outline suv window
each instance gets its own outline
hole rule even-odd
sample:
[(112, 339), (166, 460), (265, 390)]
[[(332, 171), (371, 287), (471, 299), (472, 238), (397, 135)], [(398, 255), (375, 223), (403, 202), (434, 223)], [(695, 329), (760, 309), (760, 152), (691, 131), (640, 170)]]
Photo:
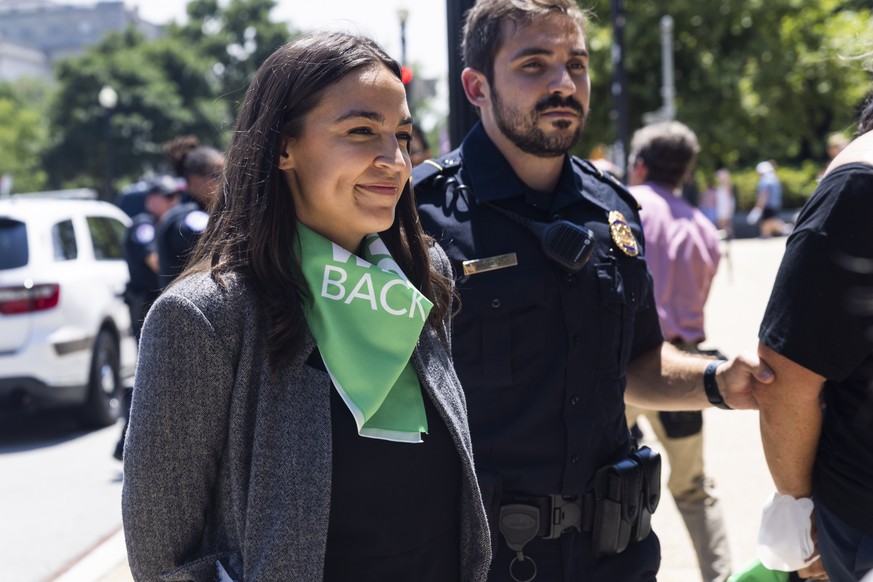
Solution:
[(23, 267), (28, 263), (29, 257), (26, 230), (26, 225), (22, 222), (6, 218), (0, 218), (0, 270), (10, 269)]
[(121, 222), (115, 219), (107, 217), (87, 217), (87, 223), (90, 230), (94, 248), (94, 255), (96, 260), (124, 260), (123, 247), (123, 243), (126, 226)]
[(52, 228), (52, 239), (54, 259), (60, 261), (77, 259), (78, 251), (73, 224), (71, 220), (66, 220), (55, 224)]

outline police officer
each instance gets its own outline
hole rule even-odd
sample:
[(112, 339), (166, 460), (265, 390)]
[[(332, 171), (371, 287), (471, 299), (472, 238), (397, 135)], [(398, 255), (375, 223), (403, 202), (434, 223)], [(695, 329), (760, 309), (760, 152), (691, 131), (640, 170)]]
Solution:
[[(167, 175), (148, 181), (145, 196), (145, 211), (133, 217), (132, 222), (126, 233), (123, 247), (130, 274), (130, 279), (125, 293), (130, 312), (133, 333), (138, 343), (143, 322), (152, 302), (159, 296), (161, 287), (158, 276), (158, 258), (156, 244), (156, 223), (177, 205), (185, 186), (184, 182)], [(114, 458), (122, 460), (126, 431), (126, 421), (113, 453)], [(129, 413), (130, 401), (130, 393), (125, 393), (125, 422)]]
[(145, 212), (136, 215), (126, 233), (124, 244), (124, 251), (130, 273), (130, 280), (128, 285), (127, 294), (134, 334), (138, 341), (142, 323), (151, 304), (161, 291), (158, 276), (158, 260), (156, 244), (156, 223), (178, 203), (181, 194), (184, 190), (185, 183), (166, 175), (148, 182), (145, 198)]
[(587, 114), (590, 89), (584, 15), (573, 0), (480, 0), (467, 14), (463, 44), (465, 65), (461, 80), (468, 99), (478, 110), (481, 118), (458, 150), (415, 168), (413, 176), (423, 227), (443, 245), (459, 276), (460, 311), (453, 323), (453, 359), (466, 393), (476, 462), (495, 547), (489, 580), (654, 581), (660, 563), (657, 536), (647, 534), (659, 484), (655, 454), (632, 450), (624, 414), (624, 396), (636, 404), (666, 410), (700, 409), (711, 404), (753, 409), (752, 387), (770, 379), (767, 370), (748, 360), (715, 361), (684, 355), (663, 341), (653, 300), (636, 202), (625, 188), (586, 162), (566, 155), (580, 136)]
[(212, 148), (197, 145), (191, 149), (181, 152), (174, 164), (186, 180), (190, 201), (180, 204), (165, 216), (157, 225), (157, 242), (160, 282), (162, 288), (166, 286), (181, 273), (192, 250), (208, 222), (208, 208), (220, 185), (220, 180), (224, 165), (224, 159), (221, 153)]

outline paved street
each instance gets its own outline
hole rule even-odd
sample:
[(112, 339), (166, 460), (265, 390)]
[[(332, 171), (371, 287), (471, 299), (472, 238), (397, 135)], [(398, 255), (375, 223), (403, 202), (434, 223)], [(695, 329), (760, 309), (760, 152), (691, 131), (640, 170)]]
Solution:
[[(758, 522), (762, 505), (773, 486), (768, 474), (759, 441), (757, 416), (755, 412), (727, 412), (712, 409), (705, 412), (706, 458), (708, 471), (718, 485), (725, 513), (734, 566), (739, 568), (754, 558)], [(730, 258), (722, 263), (707, 308), (708, 346), (719, 348), (728, 355), (755, 350), (757, 330), (784, 247), (785, 238), (767, 240), (747, 239), (730, 242)], [(701, 579), (689, 538), (671, 497), (666, 493), (655, 517), (655, 528), (661, 538), (663, 561), (659, 579), (663, 582), (697, 582)], [(109, 541), (103, 549), (104, 574), (97, 576), (85, 573), (80, 578), (69, 576), (61, 582), (128, 582), (132, 580), (126, 564), (119, 535)], [(670, 469), (664, 466), (664, 481)]]

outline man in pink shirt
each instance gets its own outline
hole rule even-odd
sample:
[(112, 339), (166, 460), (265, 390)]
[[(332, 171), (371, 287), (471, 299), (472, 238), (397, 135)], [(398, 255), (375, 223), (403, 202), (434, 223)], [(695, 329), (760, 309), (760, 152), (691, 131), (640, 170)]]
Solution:
[[(681, 197), (681, 187), (693, 168), (699, 149), (697, 138), (688, 127), (678, 122), (666, 122), (647, 126), (637, 131), (632, 138), (628, 177), (631, 192), (641, 205), (641, 218), (646, 241), (646, 259), (653, 278), (656, 305), (664, 338), (681, 349), (693, 353), (698, 352), (698, 344), (704, 340), (704, 307), (720, 258), (720, 242), (715, 226), (704, 214)], [(656, 412), (628, 406), (628, 422), (633, 426), (638, 416), (643, 415), (649, 420), (669, 460), (671, 471), (668, 485), (694, 544), (704, 582), (725, 582), (731, 573), (731, 561), (720, 505), (712, 492), (712, 481), (705, 476), (703, 465), (702, 412)]]

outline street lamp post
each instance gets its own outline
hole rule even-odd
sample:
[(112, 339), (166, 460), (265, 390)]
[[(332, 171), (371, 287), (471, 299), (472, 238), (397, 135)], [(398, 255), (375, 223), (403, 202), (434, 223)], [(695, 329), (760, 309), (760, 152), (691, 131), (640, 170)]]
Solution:
[(104, 85), (98, 93), (98, 101), (104, 112), (104, 123), (105, 127), (104, 131), (105, 149), (105, 170), (103, 194), (102, 198), (108, 201), (112, 201), (112, 173), (111, 120), (112, 114), (118, 102), (118, 94), (110, 85)]
[(665, 120), (670, 121), (675, 120), (675, 95), (674, 76), (673, 53), (672, 41), (673, 35), (674, 21), (670, 15), (664, 15), (660, 21), (662, 53), (662, 77), (663, 85), (662, 89), (663, 107)]
[(400, 27), (401, 55), (401, 66), (408, 66), (406, 44), (406, 24), (409, 14), (409, 10), (405, 2), (401, 2), (397, 9), (397, 14), (399, 19)]
[(616, 122), (617, 128), (616, 140), (614, 145), (613, 162), (624, 171), (626, 167), (626, 159), (629, 143), (629, 107), (627, 75), (625, 68), (625, 42), (624, 37), (626, 21), (625, 0), (611, 0), (611, 16), (613, 27), (613, 40), (611, 56), (613, 67), (613, 80), (611, 86), (611, 90), (613, 105), (612, 119)]
[(467, 133), (478, 121), (478, 114), (468, 101), (462, 87), (460, 80), (464, 64), (459, 48), (465, 13), (474, 6), (475, 0), (446, 0), (447, 29), (448, 41), (449, 115), (448, 125), (451, 149), (457, 148)]

